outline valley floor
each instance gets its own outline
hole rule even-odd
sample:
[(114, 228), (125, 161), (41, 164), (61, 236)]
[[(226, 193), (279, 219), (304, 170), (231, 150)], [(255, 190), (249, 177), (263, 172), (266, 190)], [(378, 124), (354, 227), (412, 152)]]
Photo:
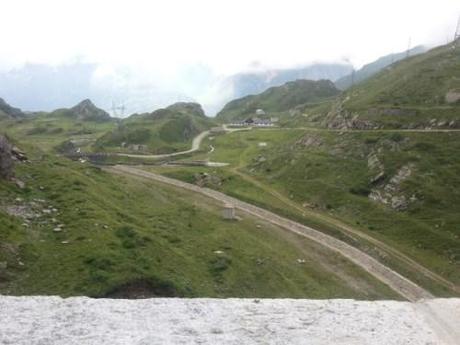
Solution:
[(390, 301), (374, 302), (347, 300), (263, 299), (154, 299), (132, 300), (94, 299), (82, 297), (63, 299), (59, 297), (5, 297), (0, 297), (0, 344), (64, 344), (68, 345), (77, 344), (232, 344), (365, 344), (429, 344), (433, 345), (454, 344), (460, 334), (454, 326), (460, 322), (460, 299), (435, 299), (414, 303)]

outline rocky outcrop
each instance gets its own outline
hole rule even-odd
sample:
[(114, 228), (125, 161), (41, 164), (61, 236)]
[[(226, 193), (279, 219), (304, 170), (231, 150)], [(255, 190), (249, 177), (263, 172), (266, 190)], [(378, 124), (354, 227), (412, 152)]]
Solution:
[(302, 137), (294, 143), (298, 146), (306, 147), (310, 148), (311, 147), (320, 147), (323, 143), (323, 141), (321, 137), (313, 134), (307, 134)]
[(326, 116), (323, 122), (324, 126), (330, 129), (358, 129), (360, 130), (377, 129), (380, 127), (371, 121), (367, 120), (360, 119), (359, 114), (352, 113), (347, 110), (343, 108), (343, 104), (346, 100), (338, 100), (331, 109)]
[(374, 152), (371, 152), (368, 157), (368, 168), (372, 175), (370, 179), (370, 183), (373, 185), (377, 184), (382, 181), (385, 177), (384, 165), (382, 163)]
[(105, 121), (110, 120), (110, 115), (102, 109), (98, 108), (88, 99), (86, 99), (70, 109), (71, 114), (79, 120)]
[[(407, 209), (410, 203), (417, 200), (415, 194), (409, 197), (405, 195), (401, 189), (401, 184), (411, 176), (415, 167), (413, 164), (410, 163), (400, 168), (396, 174), (385, 184), (381, 184), (375, 188), (371, 190), (371, 193), (369, 195), (369, 199), (387, 205), (396, 210), (401, 211)], [(375, 183), (383, 180), (383, 177), (377, 179)]]

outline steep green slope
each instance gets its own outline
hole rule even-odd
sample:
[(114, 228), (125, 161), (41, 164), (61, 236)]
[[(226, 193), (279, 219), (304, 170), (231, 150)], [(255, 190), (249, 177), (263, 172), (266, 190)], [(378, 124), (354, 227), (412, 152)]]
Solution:
[(408, 52), (404, 51), (404, 52), (397, 53), (384, 56), (370, 63), (365, 65), (361, 68), (353, 73), (339, 79), (334, 82), (337, 87), (342, 90), (348, 89), (353, 84), (355, 85), (371, 77), (376, 74), (380, 71), (394, 63), (401, 60), (405, 59), (409, 52), (409, 56), (413, 56), (427, 51), (427, 48), (423, 46), (418, 46), (413, 48)]
[(383, 298), (395, 298), (394, 294), (363, 271), (325, 249), (245, 214), (240, 221), (226, 221), (221, 218), (221, 206), (205, 198), (148, 181), (112, 175), (88, 164), (75, 163), (28, 150), (31, 163), (18, 165), (16, 176), (26, 184), (22, 190), (10, 182), (0, 180), (0, 293), (18, 295), (26, 294), (79, 295), (125, 297), (180, 296), (221, 297), (238, 297)]
[(373, 128), (377, 127), (396, 128), (455, 128), (460, 127), (460, 43), (443, 46), (433, 49), (426, 53), (409, 58), (392, 65), (371, 78), (344, 93), (340, 98), (325, 114), (322, 123), (330, 127), (341, 128)]
[(134, 115), (120, 122), (117, 128), (106, 134), (97, 141), (96, 148), (99, 150), (134, 152), (167, 153), (182, 150), (188, 148), (192, 140), (196, 135), (205, 130), (210, 128), (213, 124), (212, 120), (206, 117), (200, 105), (193, 103), (177, 103), (164, 109), (157, 110), (150, 114)]
[(234, 120), (242, 120), (255, 114), (256, 109), (262, 109), (270, 115), (287, 115), (282, 113), (287, 112), (297, 106), (307, 103), (315, 103), (338, 95), (340, 91), (336, 88), (332, 82), (328, 80), (310, 81), (312, 80), (298, 80), (293, 82), (289, 82), (279, 87), (273, 87), (258, 95), (253, 95), (231, 101), (217, 114), (216, 119), (221, 122), (230, 122)]

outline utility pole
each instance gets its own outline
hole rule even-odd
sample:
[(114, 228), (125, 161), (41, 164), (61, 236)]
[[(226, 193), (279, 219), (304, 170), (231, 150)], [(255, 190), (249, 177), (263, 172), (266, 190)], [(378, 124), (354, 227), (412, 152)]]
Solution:
[(459, 16), (456, 29), (454, 37), (454, 41), (455, 41), (460, 38), (460, 16)]
[(411, 37), (409, 37), (407, 49), (406, 53), (406, 57), (407, 59), (410, 55), (411, 41)]
[(125, 110), (126, 109), (124, 104), (123, 104), (120, 106), (116, 106), (114, 101), (112, 101), (112, 107), (111, 109), (113, 113), (114, 118), (115, 117), (117, 117), (117, 111), (120, 110), (121, 117), (123, 117)]

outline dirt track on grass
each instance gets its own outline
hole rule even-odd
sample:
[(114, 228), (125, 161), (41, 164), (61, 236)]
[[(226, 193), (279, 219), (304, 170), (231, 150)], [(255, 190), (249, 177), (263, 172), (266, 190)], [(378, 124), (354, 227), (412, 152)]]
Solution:
[(107, 171), (120, 174), (140, 177), (156, 181), (201, 194), (216, 200), (225, 204), (232, 204), (237, 209), (270, 222), (287, 230), (314, 241), (340, 254), (348, 259), (391, 288), (409, 301), (414, 301), (433, 297), (430, 293), (413, 282), (394, 271), (367, 254), (356, 248), (340, 240), (309, 227), (280, 216), (264, 209), (216, 191), (180, 181), (142, 170), (134, 167), (117, 165), (103, 168)]

